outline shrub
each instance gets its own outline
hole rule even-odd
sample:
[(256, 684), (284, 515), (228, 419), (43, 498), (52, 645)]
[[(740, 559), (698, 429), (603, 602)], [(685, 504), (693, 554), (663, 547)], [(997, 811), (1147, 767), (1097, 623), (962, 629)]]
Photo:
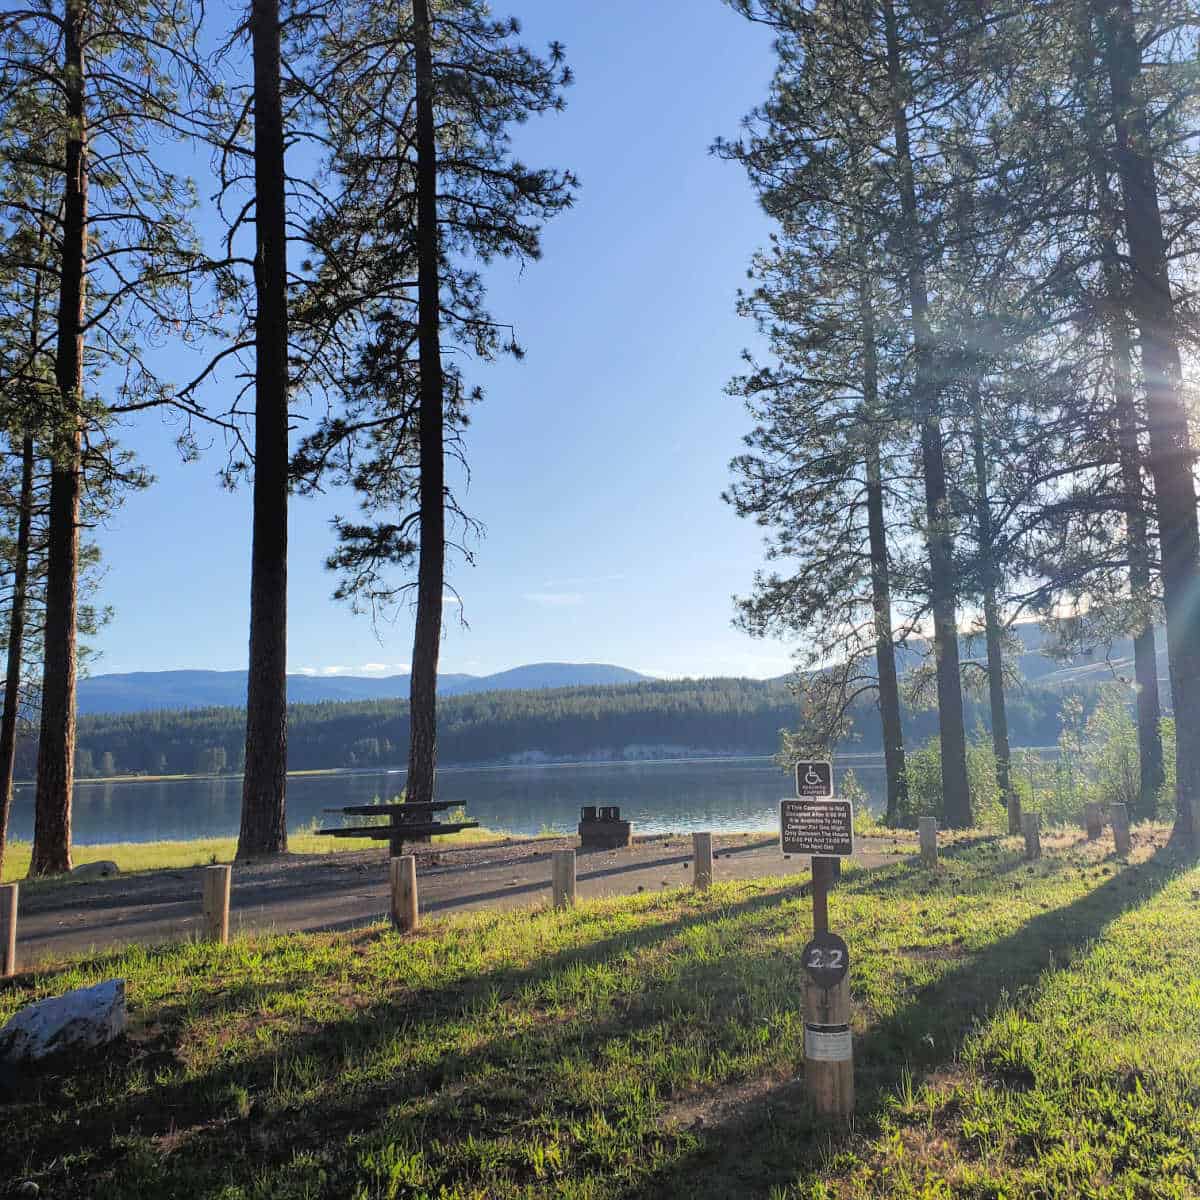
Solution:
[(859, 782), (852, 769), (845, 772), (837, 791), (839, 798), (852, 801), (853, 806), (855, 836), (866, 836), (880, 831), (885, 828), (879, 816), (870, 809), (870, 796)]
[[(900, 813), (900, 825), (915, 828), (920, 817), (933, 815), (941, 824), (944, 820), (944, 798), (942, 793), (940, 739), (935, 736), (907, 755), (908, 801)], [(968, 783), (975, 826), (987, 828), (1007, 828), (1007, 812), (1001, 800), (996, 774), (996, 762), (989, 735), (980, 727), (967, 740), (967, 759)]]
[(1128, 689), (1118, 684), (1104, 687), (1085, 728), (1084, 760), (1089, 778), (1086, 798), (1107, 804), (1120, 803), (1126, 804), (1131, 815), (1143, 819), (1153, 817), (1153, 813), (1141, 812), (1140, 779), (1140, 760), (1137, 731), (1131, 708)]

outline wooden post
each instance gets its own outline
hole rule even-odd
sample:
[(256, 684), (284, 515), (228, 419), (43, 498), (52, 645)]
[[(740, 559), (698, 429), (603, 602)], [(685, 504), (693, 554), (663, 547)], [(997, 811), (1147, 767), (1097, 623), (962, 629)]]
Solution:
[(13, 884), (0, 886), (0, 944), (3, 948), (3, 952), (0, 956), (0, 977), (8, 977), (16, 974), (16, 941), (19, 885)]
[(1127, 857), (1131, 850), (1131, 835), (1127, 805), (1120, 803), (1113, 803), (1110, 809), (1111, 822), (1113, 831), (1115, 849), (1118, 856)]
[(390, 858), (391, 908), (391, 920), (394, 927), (401, 931), (413, 931), (419, 927), (419, 901), (416, 872), (416, 858), (412, 854)]
[(553, 906), (557, 908), (574, 907), (576, 902), (576, 852), (573, 850), (553, 851), (552, 862)]
[(938, 862), (938, 848), (937, 839), (938, 825), (935, 817), (920, 817), (919, 822), (919, 832), (920, 854), (923, 865), (931, 868), (936, 866)]
[(1085, 804), (1084, 816), (1087, 835), (1087, 840), (1091, 841), (1099, 839), (1102, 833), (1104, 824), (1103, 815), (1103, 807), (1100, 803), (1090, 802)]
[(811, 861), (812, 877), (813, 919), (814, 934), (829, 932), (828, 913), (828, 891), (833, 879), (832, 864), (834, 860), (828, 857), (814, 856)]
[[(824, 1117), (847, 1117), (853, 1111), (854, 1097), (852, 1047), (849, 1029), (849, 982), (844, 979), (832, 988), (823, 988), (809, 980), (805, 992), (805, 1070), (806, 1084), (817, 1114)], [(828, 906), (828, 891), (834, 880), (834, 864), (841, 860), (823, 856), (812, 856), (813, 936), (829, 933)]]
[(203, 895), (202, 904), (205, 940), (224, 945), (228, 943), (231, 878), (231, 867), (227, 865), (205, 867), (203, 878)]
[(713, 865), (712, 834), (708, 832), (698, 833), (692, 834), (694, 857), (694, 887), (698, 890), (706, 890), (711, 886), (713, 879)]
[(1022, 829), (1025, 840), (1025, 859), (1030, 860), (1041, 859), (1040, 832), (1040, 813), (1022, 813)]
[(854, 1109), (854, 1079), (851, 1035), (849, 1030), (850, 1002), (849, 982), (844, 980), (828, 990), (808, 980), (805, 993), (805, 1079), (817, 1116), (848, 1118)]

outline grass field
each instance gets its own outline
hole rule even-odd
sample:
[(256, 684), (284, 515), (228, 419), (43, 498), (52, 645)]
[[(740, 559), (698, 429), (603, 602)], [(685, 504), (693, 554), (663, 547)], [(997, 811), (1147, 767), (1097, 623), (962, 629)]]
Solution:
[[(108, 860), (115, 861), (122, 872), (174, 869), (233, 861), (237, 842), (236, 837), (138, 843), (115, 843), (73, 847), (72, 860), (75, 865)], [(289, 851), (298, 854), (325, 854), (333, 852), (370, 849), (382, 844), (368, 839), (320, 837), (310, 831), (289, 833)], [(31, 843), (14, 841), (6, 849), (1, 882), (23, 880), (28, 872), (31, 854)], [(435, 844), (445, 846), (466, 846), (516, 836), (481, 828), (433, 838)]]
[(129, 952), (0, 989), (0, 1020), (34, 998), (117, 975), (128, 980), (131, 1037), (90, 1062), (0, 1086), (0, 1181), (33, 1179), (48, 1197), (318, 1198), (687, 1198), (1123, 1198), (1200, 1196), (1200, 871), (1157, 838), (1143, 841), (1128, 864), (1073, 836), (1055, 838), (1041, 863), (1024, 865), (1013, 839), (958, 840), (932, 873), (909, 856), (870, 873), (850, 869), (831, 901), (831, 923), (851, 944), (858, 1108), (852, 1132), (821, 1126), (804, 1103), (799, 953), (811, 924), (799, 877), (587, 904), (576, 910), (460, 918), (405, 937), (380, 929)]

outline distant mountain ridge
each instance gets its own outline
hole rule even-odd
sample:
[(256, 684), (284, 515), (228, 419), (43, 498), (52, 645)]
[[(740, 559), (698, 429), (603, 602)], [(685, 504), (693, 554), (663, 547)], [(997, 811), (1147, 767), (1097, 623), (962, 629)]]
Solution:
[[(246, 700), (246, 671), (173, 670), (169, 671), (102, 674), (79, 680), (78, 707), (80, 714), (119, 713), (213, 707), (243, 706)], [(439, 695), (450, 696), (480, 692), (629, 684), (649, 681), (650, 677), (629, 669), (609, 664), (546, 663), (526, 664), (490, 675), (448, 674), (439, 677)], [(410, 684), (407, 674), (381, 677), (288, 674), (288, 700), (294, 704), (396, 698), (407, 699)]]
[[(216, 707), (242, 707), (245, 701), (246, 675), (244, 671), (181, 670), (99, 675), (83, 679), (78, 686), (80, 715)], [(1045, 653), (1046, 636), (1037, 622), (1021, 622), (1012, 628), (1023, 649), (1014, 665), (1028, 683), (1052, 688), (1096, 686), (1117, 679), (1133, 679), (1132, 644), (1125, 638), (1115, 643), (1107, 655), (1101, 651), (1060, 661)], [(490, 675), (446, 674), (439, 677), (439, 694), (446, 697), (493, 691), (539, 690), (652, 682), (651, 677), (611, 664), (544, 662), (524, 665)], [(289, 674), (288, 679), (289, 702), (300, 703), (408, 698), (408, 675), (370, 676)], [(898, 652), (898, 665), (903, 675), (920, 664), (928, 648), (919, 638)], [(985, 655), (981, 637), (959, 639), (962, 658), (980, 659)], [(1158, 645), (1160, 687), (1169, 703), (1164, 635), (1159, 630)]]

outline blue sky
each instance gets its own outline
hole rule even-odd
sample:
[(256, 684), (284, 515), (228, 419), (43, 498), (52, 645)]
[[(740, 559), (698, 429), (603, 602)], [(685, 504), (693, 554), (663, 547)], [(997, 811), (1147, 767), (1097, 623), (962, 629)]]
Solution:
[[(751, 253), (769, 231), (739, 168), (708, 155), (715, 136), (736, 134), (740, 117), (764, 96), (772, 67), (769, 37), (715, 0), (501, 0), (494, 9), (521, 17), (527, 44), (562, 40), (577, 77), (565, 111), (521, 130), (518, 149), (529, 163), (571, 167), (583, 181), (577, 207), (547, 226), (543, 260), (519, 273), (502, 265), (490, 274), (490, 308), (513, 326), (528, 353), (525, 361), (474, 365), (468, 373), (487, 390), (466, 437), (472, 475), (464, 506), (487, 526), (473, 567), (454, 562), (449, 578), (463, 598), (468, 630), (449, 620), (441, 669), (483, 674), (533, 660), (606, 661), (661, 675), (780, 674), (790, 665), (787, 646), (750, 639), (731, 627), (732, 593), (745, 591), (761, 558), (761, 536), (719, 499), (749, 419), (723, 388), (755, 334), (733, 311)], [(108, 563), (102, 598), (115, 607), (115, 619), (99, 638), (97, 672), (246, 665), (250, 490), (225, 493), (215, 479), (224, 454), (219, 443), (196, 464), (179, 464), (170, 427), (151, 417), (123, 435), (159, 478), (152, 490), (132, 497), (99, 535)], [(378, 629), (330, 598), (334, 580), (321, 564), (331, 544), (329, 518), (354, 509), (349, 497), (294, 500), (291, 512), (289, 667), (295, 671), (366, 673), (405, 671), (412, 643), (408, 611)]]

